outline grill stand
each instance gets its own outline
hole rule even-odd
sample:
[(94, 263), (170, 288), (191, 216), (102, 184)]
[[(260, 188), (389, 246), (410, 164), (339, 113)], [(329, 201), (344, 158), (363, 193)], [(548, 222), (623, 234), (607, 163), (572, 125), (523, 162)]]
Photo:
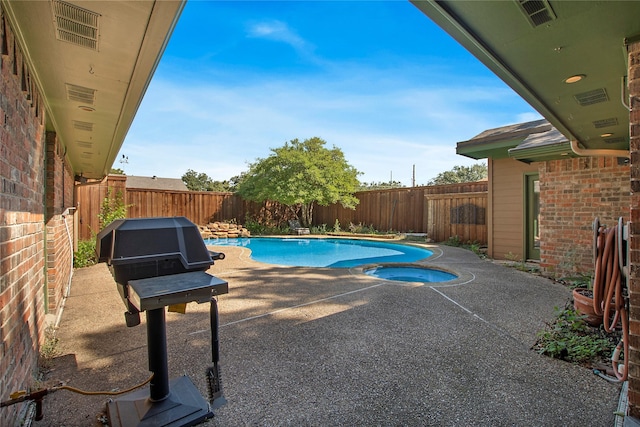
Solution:
[[(179, 427), (196, 425), (213, 416), (210, 406), (187, 376), (183, 376), (169, 381), (166, 332), (165, 306), (178, 303), (192, 301), (203, 302), (211, 298), (211, 294), (228, 293), (227, 283), (204, 272), (192, 272), (174, 275), (129, 281), (129, 301), (140, 311), (146, 310), (149, 370), (154, 374), (149, 386), (107, 403), (107, 411), (111, 427), (147, 426), (151, 427), (164, 426)], [(171, 291), (167, 291), (169, 283)]]

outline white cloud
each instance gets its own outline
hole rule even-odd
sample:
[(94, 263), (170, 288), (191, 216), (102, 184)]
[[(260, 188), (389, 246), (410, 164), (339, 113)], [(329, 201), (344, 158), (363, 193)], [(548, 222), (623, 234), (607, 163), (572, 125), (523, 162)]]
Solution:
[[(205, 81), (154, 78), (121, 152), (129, 157), (129, 164), (123, 166), (125, 173), (135, 175), (179, 177), (188, 169), (206, 173), (215, 180), (225, 180), (246, 170), (246, 163), (270, 155), (269, 149), (281, 146), (284, 142), (295, 138), (304, 139), (317, 136), (342, 149), (348, 161), (364, 173), (359, 179), (367, 182), (388, 180), (393, 171), (393, 179), (411, 185), (412, 165), (416, 165), (417, 183), (421, 184), (455, 165), (470, 165), (476, 161), (455, 154), (455, 142), (469, 139), (486, 129), (540, 117), (512, 92), (493, 80), (491, 85), (471, 86), (466, 82), (458, 86), (419, 83), (435, 81), (427, 74), (422, 81), (410, 83), (404, 77), (396, 78), (393, 70), (346, 67), (341, 74), (334, 70), (330, 80), (325, 76), (262, 80), (256, 77), (231, 84)], [(254, 30), (261, 34), (296, 40), (285, 28), (274, 27)], [(505, 112), (505, 104), (513, 106)]]

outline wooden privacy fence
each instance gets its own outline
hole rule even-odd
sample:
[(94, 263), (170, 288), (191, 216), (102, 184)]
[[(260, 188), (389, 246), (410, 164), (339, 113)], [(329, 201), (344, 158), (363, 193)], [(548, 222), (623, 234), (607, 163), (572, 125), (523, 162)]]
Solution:
[(474, 192), (472, 193), (448, 194), (435, 194), (425, 195), (425, 216), (424, 221), (429, 238), (437, 242), (445, 241), (455, 236), (462, 242), (475, 242), (486, 245), (488, 232), (487, 227), (487, 192)]
[(107, 195), (110, 188), (112, 196), (118, 193), (124, 196), (126, 192), (126, 176), (118, 175), (110, 175), (107, 179), (98, 184), (84, 184), (76, 185), (75, 190), (76, 211), (75, 215), (77, 222), (76, 229), (79, 240), (83, 240), (91, 238), (100, 231), (98, 214), (100, 214), (103, 201)]
[[(481, 244), (487, 244), (487, 225), (486, 210), (488, 185), (486, 181), (478, 182), (424, 187), (402, 188), (361, 192), (354, 194), (360, 201), (355, 210), (346, 209), (339, 205), (317, 206), (314, 210), (314, 224), (326, 224), (331, 229), (337, 219), (342, 229), (347, 229), (350, 224), (370, 226), (380, 231), (417, 232), (428, 233), (430, 238), (437, 242), (444, 241), (456, 235), (463, 241), (476, 241)], [(471, 219), (470, 215), (475, 206), (479, 207), (474, 211), (478, 214)], [(457, 209), (452, 216), (451, 208)], [(480, 217), (480, 212), (485, 212), (484, 216)], [(464, 223), (471, 220), (475, 223)]]
[(176, 191), (126, 188), (126, 176), (110, 175), (107, 180), (99, 184), (87, 185), (80, 185), (76, 187), (76, 200), (78, 220), (78, 239), (88, 239), (100, 231), (99, 216), (103, 200), (109, 195), (114, 198), (119, 192), (127, 209), (127, 218), (133, 218), (173, 216), (184, 216), (196, 224), (205, 224), (212, 221), (221, 221), (234, 219), (241, 223), (245, 220), (245, 212), (250, 211), (255, 204), (243, 201), (240, 197), (231, 193)]
[[(487, 243), (487, 220), (486, 216), (487, 182), (479, 182), (425, 187), (402, 188), (360, 192), (354, 194), (361, 201), (355, 210), (347, 209), (338, 204), (329, 206), (315, 206), (313, 216), (315, 225), (326, 224), (328, 229), (332, 229), (337, 218), (342, 229), (346, 230), (350, 224), (370, 226), (380, 231), (415, 232), (429, 233), (429, 237), (438, 243), (456, 235), (464, 242), (473, 241), (483, 244)], [(126, 175), (111, 175), (100, 184), (76, 186), (76, 200), (78, 223), (78, 239), (91, 239), (100, 229), (98, 216), (107, 193), (113, 198), (119, 192), (127, 209), (127, 218), (170, 216), (183, 216), (195, 223), (202, 225), (212, 221), (223, 221), (234, 220), (243, 224), (248, 217), (254, 218), (274, 207), (273, 203), (254, 203), (243, 200), (240, 196), (230, 193), (178, 191), (126, 188)]]
[(128, 217), (132, 218), (178, 216), (186, 217), (196, 224), (205, 224), (209, 222), (234, 219), (241, 222), (244, 220), (244, 202), (239, 196), (229, 193), (195, 192), (140, 189), (126, 189), (126, 200)]

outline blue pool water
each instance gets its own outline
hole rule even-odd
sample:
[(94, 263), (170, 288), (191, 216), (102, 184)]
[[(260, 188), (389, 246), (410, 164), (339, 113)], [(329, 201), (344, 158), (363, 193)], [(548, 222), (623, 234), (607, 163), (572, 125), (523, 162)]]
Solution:
[(292, 266), (319, 267), (348, 268), (364, 264), (398, 262), (412, 262), (432, 256), (432, 251), (414, 246), (372, 241), (345, 239), (272, 238), (239, 238), (237, 239), (206, 239), (205, 244), (219, 246), (243, 246), (251, 250), (251, 258), (260, 262), (272, 264)]
[(411, 282), (446, 282), (457, 278), (458, 277), (454, 274), (436, 269), (423, 267), (401, 266), (383, 266), (365, 270), (365, 274), (387, 280)]

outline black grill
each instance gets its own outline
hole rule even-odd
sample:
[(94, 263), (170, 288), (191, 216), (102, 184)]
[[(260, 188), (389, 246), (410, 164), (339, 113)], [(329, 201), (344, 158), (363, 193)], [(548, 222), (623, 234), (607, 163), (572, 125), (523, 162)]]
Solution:
[[(107, 404), (108, 415), (111, 427), (153, 425), (191, 426), (213, 416), (212, 410), (225, 402), (220, 384), (218, 360), (218, 321), (217, 304), (214, 297), (228, 292), (228, 283), (205, 272), (217, 259), (223, 259), (225, 254), (208, 251), (197, 227), (185, 217), (117, 219), (97, 234), (96, 251), (98, 260), (108, 264), (126, 308), (125, 318), (127, 326), (137, 326), (140, 322), (140, 312), (146, 311), (149, 370), (154, 373), (149, 388), (136, 391)], [(210, 403), (204, 400), (195, 386), (187, 376), (169, 381), (166, 342), (165, 309), (168, 305), (183, 313), (188, 302), (211, 303), (210, 313), (212, 329), (212, 366), (206, 372), (210, 393)]]
[(205, 270), (214, 264), (214, 260), (224, 258), (224, 254), (208, 251), (196, 225), (184, 217), (161, 217), (154, 218), (119, 219), (112, 222), (97, 235), (96, 253), (99, 262), (106, 262), (118, 286), (118, 289), (129, 314), (135, 317), (127, 317), (127, 324), (133, 326), (132, 322), (136, 324), (135, 315), (141, 309), (132, 305), (129, 296), (128, 281)]
[(110, 266), (116, 282), (125, 284), (130, 280), (196, 271), (207, 270), (213, 263), (212, 254), (207, 249), (197, 227), (185, 217), (174, 217), (172, 218), (152, 218), (122, 219), (114, 221), (106, 227), (98, 234), (96, 250), (99, 262), (106, 262)]

